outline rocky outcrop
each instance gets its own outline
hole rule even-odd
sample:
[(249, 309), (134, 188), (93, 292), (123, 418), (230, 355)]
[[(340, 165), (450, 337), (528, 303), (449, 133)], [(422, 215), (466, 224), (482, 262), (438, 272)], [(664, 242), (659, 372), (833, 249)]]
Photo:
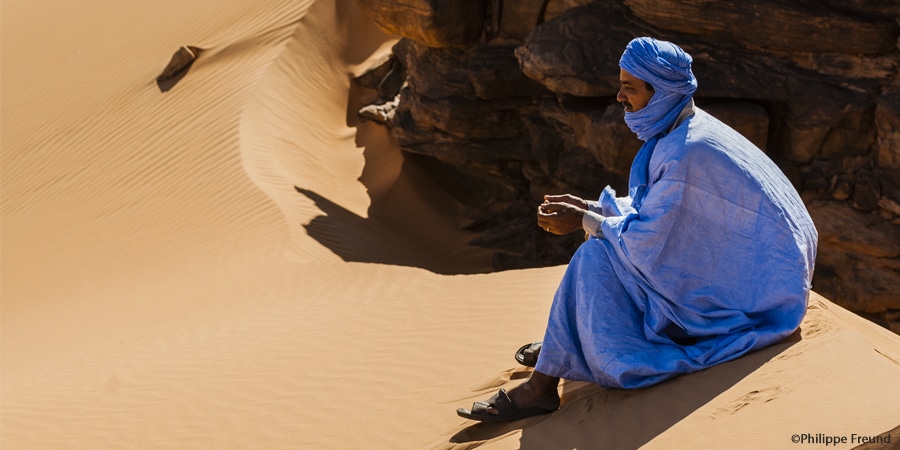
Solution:
[(407, 37), (433, 47), (465, 45), (475, 42), (481, 36), (484, 17), (484, 8), (482, 0), (414, 0), (396, 1), (374, 0), (356, 0), (364, 9), (370, 12), (370, 17), (388, 32)]
[(893, 0), (860, 0), (723, 2), (658, 0), (525, 0), (505, 3), (500, 0), (408, 1), (357, 0), (384, 29), (402, 36), (390, 59), (357, 83), (378, 91), (381, 99), (361, 111), (362, 117), (385, 122), (412, 162), (429, 167), (449, 191), (465, 205), (466, 227), (480, 235), (474, 243), (496, 249), (498, 269), (565, 262), (582, 238), (549, 236), (534, 225), (534, 208), (543, 194), (565, 192), (594, 198), (605, 184), (624, 190), (630, 163), (640, 144), (624, 123), (621, 107), (614, 101), (618, 86), (618, 60), (625, 45), (634, 36), (649, 35), (679, 43), (692, 55), (700, 87), (695, 96), (698, 105), (742, 132), (775, 160), (801, 192), (821, 233), (814, 288), (856, 311), (891, 318), (900, 317), (900, 48), (900, 6)]
[[(767, 53), (785, 52), (790, 53), (845, 54), (851, 55), (884, 53), (896, 49), (897, 26), (894, 19), (898, 9), (895, 2), (833, 2), (828, 6), (788, 0), (772, 0), (757, 2), (734, 0), (717, 1), (625, 0), (625, 4), (634, 15), (657, 28), (716, 40)], [(862, 8), (861, 3), (870, 3)]]
[(174, 53), (169, 62), (160, 75), (156, 79), (158, 87), (162, 93), (168, 92), (186, 75), (193, 64), (204, 49), (191, 46), (182, 46)]

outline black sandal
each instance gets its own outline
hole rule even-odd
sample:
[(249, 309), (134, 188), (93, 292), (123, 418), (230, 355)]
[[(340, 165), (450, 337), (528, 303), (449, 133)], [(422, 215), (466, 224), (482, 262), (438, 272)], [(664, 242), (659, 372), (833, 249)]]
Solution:
[[(507, 422), (519, 420), (535, 416), (548, 414), (554, 412), (558, 407), (551, 409), (542, 407), (520, 408), (515, 405), (510, 399), (505, 389), (501, 388), (499, 392), (484, 402), (475, 402), (471, 410), (467, 410), (463, 408), (457, 409), (457, 414), (462, 417), (473, 420), (485, 422)], [(493, 408), (497, 410), (498, 414), (491, 414), (487, 408)]]
[(518, 349), (515, 355), (515, 358), (518, 363), (530, 367), (535, 367), (542, 347), (542, 340), (524, 345)]

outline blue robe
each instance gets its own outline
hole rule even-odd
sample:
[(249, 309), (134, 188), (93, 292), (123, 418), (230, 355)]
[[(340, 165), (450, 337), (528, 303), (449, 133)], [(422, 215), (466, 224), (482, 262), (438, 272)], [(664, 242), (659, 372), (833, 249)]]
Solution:
[(603, 238), (588, 238), (573, 257), (555, 295), (536, 370), (547, 375), (596, 383), (604, 387), (635, 388), (650, 386), (682, 373), (700, 370), (775, 343), (794, 332), (805, 314), (816, 252), (817, 232), (799, 195), (778, 167), (761, 151), (740, 134), (698, 108), (695, 113), (658, 141), (649, 159), (647, 187), (640, 201), (617, 197), (608, 186), (598, 200), (606, 219), (602, 224)]

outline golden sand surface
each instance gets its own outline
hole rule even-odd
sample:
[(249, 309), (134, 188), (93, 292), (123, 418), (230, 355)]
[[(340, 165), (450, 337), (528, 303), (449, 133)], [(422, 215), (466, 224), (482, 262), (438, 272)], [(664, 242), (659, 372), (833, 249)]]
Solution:
[[(382, 33), (348, 0), (190, 0), (157, 2), (4, 0), (0, 12), (0, 183), (0, 270), (0, 447), (5, 449), (192, 448), (530, 448), (796, 448), (791, 435), (875, 436), (900, 425), (900, 339), (814, 294), (802, 328), (785, 342), (732, 362), (637, 391), (605, 390), (585, 383), (563, 382), (560, 412), (505, 425), (478, 425), (457, 417), (454, 410), (525, 379), (529, 369), (516, 366), (511, 354), (519, 345), (541, 337), (552, 297), (565, 266), (489, 273), (489, 256), (463, 244), (472, 237), (457, 231), (455, 203), (408, 165), (384, 128), (354, 118), (365, 95), (349, 82), (396, 41)], [(175, 50), (186, 45), (203, 49), (185, 77), (166, 94), (154, 82)]]

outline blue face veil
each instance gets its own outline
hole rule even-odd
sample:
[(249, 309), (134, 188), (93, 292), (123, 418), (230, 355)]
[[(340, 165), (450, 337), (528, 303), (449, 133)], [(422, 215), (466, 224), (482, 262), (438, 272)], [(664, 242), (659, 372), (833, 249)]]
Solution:
[(649, 83), (655, 91), (649, 103), (638, 111), (625, 113), (625, 120), (628, 126), (644, 143), (633, 162), (629, 179), (629, 195), (632, 199), (632, 207), (639, 209), (647, 190), (648, 180), (648, 165), (657, 142), (675, 122), (683, 109), (690, 101), (697, 88), (697, 81), (691, 70), (692, 57), (677, 45), (647, 37), (633, 39), (628, 45), (620, 60), (620, 67), (634, 76)]

